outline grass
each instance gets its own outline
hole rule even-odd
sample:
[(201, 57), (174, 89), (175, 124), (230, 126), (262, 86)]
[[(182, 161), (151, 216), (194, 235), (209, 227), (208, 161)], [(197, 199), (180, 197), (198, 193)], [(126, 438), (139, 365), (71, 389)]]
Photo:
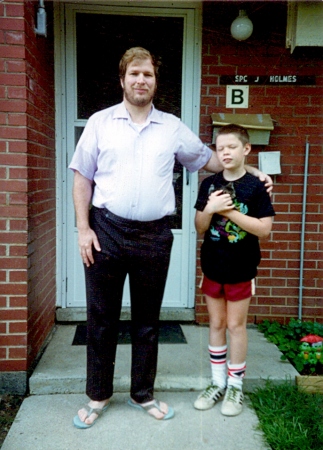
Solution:
[[(265, 387), (256, 389), (254, 393), (249, 394), (250, 399), (259, 419), (259, 428), (263, 433), (268, 444), (272, 450), (323, 450), (323, 395), (306, 393), (287, 381), (283, 384), (278, 386), (268, 381)], [(20, 406), (25, 397), (16, 395), (2, 395), (0, 398), (0, 449), (19, 409)]]
[(5, 395), (0, 395), (0, 449), (3, 443), (19, 409), (21, 404), (25, 398), (24, 396), (4, 394)]
[(259, 420), (259, 428), (264, 434), (268, 445), (274, 450), (323, 450), (323, 394), (308, 394), (287, 381), (284, 384), (275, 386), (269, 380), (264, 388), (259, 388), (253, 393), (249, 395)]

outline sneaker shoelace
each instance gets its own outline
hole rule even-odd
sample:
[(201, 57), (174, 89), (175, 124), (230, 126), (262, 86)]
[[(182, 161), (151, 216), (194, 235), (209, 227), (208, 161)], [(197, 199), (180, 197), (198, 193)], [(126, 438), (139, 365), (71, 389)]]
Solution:
[(214, 395), (215, 391), (219, 389), (218, 387), (214, 385), (209, 385), (205, 390), (202, 395), (202, 397), (207, 398), (212, 398)]
[(239, 389), (232, 387), (233, 388), (229, 388), (228, 391), (227, 400), (230, 401), (237, 403), (240, 399), (240, 397), (238, 400), (238, 396), (239, 396), (241, 391)]

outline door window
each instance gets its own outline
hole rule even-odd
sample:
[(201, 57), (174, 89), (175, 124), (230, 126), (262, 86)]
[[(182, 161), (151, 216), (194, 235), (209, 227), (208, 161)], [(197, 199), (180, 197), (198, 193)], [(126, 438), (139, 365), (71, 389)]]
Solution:
[[(77, 143), (89, 118), (92, 114), (122, 101), (122, 91), (118, 75), (119, 60), (127, 49), (134, 46), (142, 46), (161, 59), (161, 64), (157, 93), (154, 100), (156, 108), (175, 115), (196, 132), (198, 131), (198, 119), (197, 115), (199, 100), (200, 62), (198, 52), (200, 46), (198, 28), (201, 17), (201, 7), (184, 8), (146, 7), (134, 8), (131, 1), (119, 6), (77, 4), (73, 2), (62, 5), (58, 8), (61, 14), (60, 31), (66, 45), (57, 45), (58, 51), (57, 62), (61, 69), (62, 93), (62, 109), (56, 117), (61, 123), (62, 139), (58, 140), (66, 151), (66, 166), (70, 162)], [(193, 204), (197, 182), (197, 174), (189, 175), (176, 160), (175, 162), (173, 179), (176, 196), (176, 211), (171, 217), (174, 240), (169, 271), (163, 301), (163, 307), (176, 308), (190, 308), (194, 306), (195, 272), (195, 232), (193, 224)], [(75, 222), (75, 214), (72, 199), (73, 173), (65, 168), (65, 158), (58, 153), (63, 174), (66, 178), (61, 205), (66, 232), (58, 253), (58, 259), (62, 257), (63, 265), (62, 276), (64, 301), (62, 306), (75, 307), (82, 307), (86, 306), (85, 295), (84, 273), (78, 247), (78, 234)], [(129, 284), (125, 283), (123, 306), (130, 306)]]
[[(76, 51), (77, 73), (77, 120), (87, 119), (95, 112), (121, 102), (122, 94), (118, 73), (118, 67), (121, 57), (128, 48), (135, 46), (144, 47), (161, 60), (157, 92), (154, 99), (154, 105), (158, 109), (181, 117), (182, 73), (184, 19), (171, 17), (136, 17), (124, 15), (103, 15), (83, 13), (76, 13)], [(172, 229), (182, 229), (183, 166), (177, 161), (175, 163), (173, 180), (176, 199), (176, 209), (170, 219)], [(83, 128), (78, 126), (75, 133), (76, 144)]]

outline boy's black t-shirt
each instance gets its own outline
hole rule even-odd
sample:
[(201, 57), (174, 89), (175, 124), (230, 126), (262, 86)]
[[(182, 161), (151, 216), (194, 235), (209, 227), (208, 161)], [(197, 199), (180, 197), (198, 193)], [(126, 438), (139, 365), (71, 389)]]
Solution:
[[(261, 259), (261, 255), (258, 237), (246, 232), (229, 220), (217, 214), (213, 214), (209, 229), (205, 232), (204, 241), (201, 248), (201, 268), (206, 277), (221, 284), (232, 284), (253, 279), (257, 273), (257, 268)], [(263, 182), (256, 177), (248, 173), (239, 179), (232, 182), (225, 181), (222, 171), (205, 179), (201, 185), (195, 207), (198, 211), (203, 211), (207, 203), (208, 198), (211, 192), (228, 187), (236, 207), (240, 212), (249, 216), (258, 218), (269, 217), (276, 215)]]

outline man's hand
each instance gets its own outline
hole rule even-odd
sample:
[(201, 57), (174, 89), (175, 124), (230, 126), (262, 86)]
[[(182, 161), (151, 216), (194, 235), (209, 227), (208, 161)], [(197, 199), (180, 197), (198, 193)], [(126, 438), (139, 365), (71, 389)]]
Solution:
[(265, 182), (265, 186), (267, 189), (268, 194), (271, 195), (271, 193), (273, 189), (273, 182), (270, 176), (262, 172), (258, 169), (255, 167), (247, 165), (245, 165), (245, 169), (251, 174), (257, 177), (260, 181)]
[(94, 263), (94, 259), (92, 249), (92, 245), (97, 251), (101, 251), (100, 245), (96, 235), (94, 231), (90, 227), (86, 230), (79, 230), (78, 238), (79, 250), (83, 263), (88, 267)]
[(93, 181), (85, 177), (79, 172), (75, 170), (73, 189), (73, 196), (76, 214), (76, 220), (78, 232), (78, 237), (79, 251), (81, 255), (83, 263), (88, 267), (94, 263), (93, 252), (92, 254), (93, 246), (97, 251), (101, 251), (98, 239), (94, 231), (90, 228), (89, 221), (89, 207), (92, 195), (92, 191)]
[(265, 182), (265, 186), (267, 189), (267, 191), (270, 196), (272, 195), (273, 185), (273, 181), (271, 177), (267, 174), (260, 172), (259, 177), (260, 180)]

